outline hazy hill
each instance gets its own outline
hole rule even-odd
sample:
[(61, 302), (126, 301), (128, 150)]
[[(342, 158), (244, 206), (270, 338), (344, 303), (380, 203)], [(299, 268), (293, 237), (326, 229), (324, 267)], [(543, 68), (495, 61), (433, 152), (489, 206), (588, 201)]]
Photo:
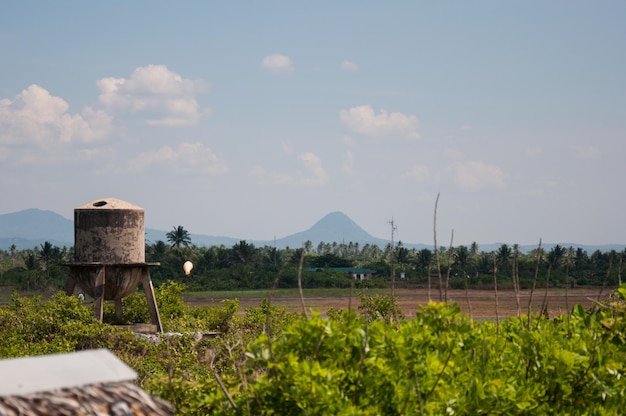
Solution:
[[(269, 246), (299, 248), (308, 240), (312, 241), (314, 250), (320, 242), (331, 243), (358, 243), (361, 247), (367, 244), (374, 244), (384, 248), (390, 241), (372, 236), (342, 212), (332, 212), (321, 219), (308, 229), (279, 239), (262, 241), (248, 239), (243, 236), (239, 238), (196, 234), (190, 228), (192, 243), (201, 246), (223, 245), (230, 248), (242, 239), (257, 246)], [(47, 241), (59, 247), (71, 247), (74, 243), (74, 230), (73, 219), (68, 219), (52, 211), (36, 209), (28, 209), (22, 211), (0, 215), (0, 249), (7, 250), (14, 244), (19, 250), (37, 247)], [(626, 246), (613, 244), (594, 246), (571, 243), (558, 243), (564, 247), (584, 248), (589, 254), (596, 250), (606, 251), (613, 250), (622, 251)], [(166, 233), (170, 231), (145, 228), (146, 242), (151, 244), (159, 240), (166, 241)], [(488, 252), (497, 250), (503, 243), (479, 244), (480, 251)], [(425, 248), (432, 249), (432, 244), (415, 244), (403, 242), (405, 247), (420, 249)], [(520, 250), (524, 253), (536, 248), (536, 245), (521, 245)], [(556, 243), (543, 243), (543, 249), (550, 250)], [(514, 241), (506, 243), (512, 245)]]
[(52, 211), (36, 209), (28, 209), (22, 211), (0, 215), (0, 248), (7, 249), (14, 244), (19, 249), (33, 248), (47, 241), (60, 247), (66, 246), (69, 247), (73, 245), (74, 241), (74, 237), (73, 220), (69, 220), (58, 214)]
[[(377, 244), (383, 246), (389, 242), (385, 240), (376, 238), (369, 234), (342, 212), (333, 212), (324, 217), (307, 230), (290, 235), (280, 239), (263, 241), (240, 238), (194, 234), (192, 230), (188, 229), (193, 243), (200, 246), (223, 245), (229, 248), (243, 239), (258, 246), (268, 245), (283, 248), (287, 247), (298, 248), (302, 246), (305, 241), (310, 240), (316, 246), (321, 242), (331, 243), (336, 242), (358, 242), (361, 246), (367, 244)], [(32, 248), (48, 241), (58, 246), (72, 246), (74, 242), (74, 228), (73, 221), (53, 212), (36, 209), (29, 209), (18, 212), (0, 215), (0, 249), (7, 249), (14, 243), (18, 249)], [(146, 228), (146, 242), (150, 244), (159, 240), (166, 241), (166, 233), (171, 230), (159, 230)]]
[(326, 215), (312, 226), (308, 229), (277, 240), (277, 246), (284, 247), (288, 246), (294, 248), (299, 248), (308, 240), (312, 242), (315, 249), (320, 242), (331, 243), (335, 242), (340, 243), (345, 242), (346, 244), (350, 242), (357, 243), (361, 246), (368, 244), (372, 244), (382, 246), (386, 245), (389, 241), (374, 237), (368, 233), (345, 214), (337, 211)]

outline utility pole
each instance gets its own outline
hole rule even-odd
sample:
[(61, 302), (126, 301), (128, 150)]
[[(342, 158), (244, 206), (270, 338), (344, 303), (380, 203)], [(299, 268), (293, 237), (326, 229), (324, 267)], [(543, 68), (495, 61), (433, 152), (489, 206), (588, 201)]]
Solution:
[(394, 236), (397, 229), (393, 217), (388, 223), (389, 223), (391, 227), (391, 276), (392, 280), (391, 291), (392, 298), (395, 294), (395, 249)]

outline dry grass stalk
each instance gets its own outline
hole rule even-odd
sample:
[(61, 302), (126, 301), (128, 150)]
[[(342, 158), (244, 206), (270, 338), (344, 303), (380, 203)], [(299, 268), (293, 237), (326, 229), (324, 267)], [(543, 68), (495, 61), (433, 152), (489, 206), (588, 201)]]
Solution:
[(497, 274), (497, 258), (494, 254), (494, 258), (493, 271), (494, 288), (495, 296), (495, 310), (496, 320), (497, 332), (499, 335), (499, 308), (498, 295)]
[(429, 262), (428, 265), (428, 301), (429, 303), (432, 299), (432, 283), (430, 280), (430, 273), (433, 271), (432, 262)]
[(448, 302), (448, 290), (451, 271), (451, 269), (453, 261), (453, 248), (454, 230), (452, 230), (451, 235), (450, 245), (448, 250), (447, 257), (448, 264), (446, 276), (445, 291), (445, 301)]
[(302, 273), (304, 257), (304, 250), (302, 249), (299, 263), (298, 272), (298, 286), (300, 298), (304, 316), (307, 318), (309, 317), (306, 308), (305, 303), (302, 286)]
[(516, 243), (514, 246), (514, 252), (512, 266), (512, 273), (516, 302), (517, 312), (517, 316), (521, 319), (521, 310), (520, 297), (519, 274), (519, 262), (518, 264), (519, 256), (519, 247)]
[(546, 276), (544, 294), (541, 307), (541, 313), (542, 313), (547, 316), (548, 314), (548, 291), (550, 283), (550, 279), (551, 275), (552, 265), (550, 261), (548, 261), (548, 270)]
[(569, 303), (569, 294), (568, 290), (569, 284), (569, 269), (571, 260), (572, 252), (571, 247), (566, 254), (566, 258), (565, 281), (565, 295), (566, 309), (567, 319), (568, 337), (571, 336), (570, 310)]
[(437, 244), (437, 210), (439, 198), (440, 194), (438, 193), (436, 198), (434, 210), (434, 228), (433, 232), (434, 238), (434, 248), (436, 263), (438, 277), (439, 283), (439, 302), (443, 301), (443, 297), (442, 288), (443, 284), (440, 263), (439, 252)]
[(620, 256), (618, 270), (618, 276), (617, 274), (618, 280), (618, 286), (621, 286), (622, 284), (621, 274), (622, 270), (623, 262), (623, 257), (624, 251), (620, 252)]
[(541, 249), (542, 241), (540, 238), (537, 251), (537, 255), (534, 274), (533, 282), (529, 297), (527, 312), (528, 318), (528, 331), (531, 327), (531, 308), (533, 296), (535, 290), (536, 284), (538, 277), (538, 272), (541, 259)]
[(611, 255), (610, 253), (609, 260), (609, 264), (600, 291), (598, 295), (598, 300), (601, 297), (605, 288), (612, 269), (613, 257), (612, 253)]
[(473, 322), (473, 317), (472, 306), (470, 301), (468, 285), (468, 278), (465, 272), (463, 272), (463, 276), (465, 289), (466, 300), (468, 308), (470, 318)]

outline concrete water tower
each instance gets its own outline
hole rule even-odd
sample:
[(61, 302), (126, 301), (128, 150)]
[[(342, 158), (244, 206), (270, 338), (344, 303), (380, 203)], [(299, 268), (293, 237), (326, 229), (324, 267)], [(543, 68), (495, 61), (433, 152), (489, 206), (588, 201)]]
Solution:
[(149, 271), (150, 267), (159, 265), (159, 263), (145, 263), (144, 209), (127, 202), (113, 198), (104, 198), (87, 203), (74, 209), (75, 253), (74, 263), (69, 264), (70, 274), (65, 291), (71, 296), (77, 284), (87, 294), (94, 298), (94, 316), (102, 321), (104, 301), (111, 300), (115, 302), (116, 316), (121, 319), (123, 315), (122, 299), (132, 293), (142, 284), (148, 304), (152, 324), (158, 332), (163, 331)]

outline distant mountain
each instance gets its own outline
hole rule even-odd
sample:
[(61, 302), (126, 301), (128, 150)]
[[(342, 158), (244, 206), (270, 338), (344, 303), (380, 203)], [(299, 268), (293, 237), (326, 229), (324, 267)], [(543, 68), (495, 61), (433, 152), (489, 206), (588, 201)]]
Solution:
[[(199, 246), (223, 245), (229, 248), (243, 239), (259, 247), (267, 245), (281, 249), (286, 247), (299, 248), (307, 241), (311, 241), (315, 249), (320, 242), (331, 243), (357, 243), (361, 246), (371, 244), (384, 248), (390, 241), (372, 236), (342, 212), (332, 212), (321, 219), (308, 229), (276, 240), (253, 240), (241, 238), (195, 234), (190, 230), (192, 242)], [(71, 247), (74, 243), (74, 226), (73, 221), (51, 211), (36, 209), (28, 209), (22, 211), (0, 215), (0, 249), (7, 250), (14, 244), (20, 250), (39, 246), (47, 241), (59, 247)], [(593, 246), (570, 243), (558, 243), (563, 247), (583, 248), (590, 254), (595, 251), (623, 250), (625, 245), (610, 244)], [(151, 244), (159, 240), (166, 241), (167, 231), (145, 228), (146, 243)], [(503, 243), (479, 244), (480, 251), (490, 252), (498, 249)], [(404, 247), (420, 249), (427, 248), (432, 250), (432, 245), (404, 243)], [(519, 250), (523, 253), (536, 249), (537, 245), (521, 245)], [(542, 247), (546, 250), (552, 249), (557, 243), (543, 243)]]
[(47, 241), (60, 247), (66, 246), (69, 247), (73, 245), (74, 237), (73, 220), (69, 220), (58, 214), (51, 211), (36, 209), (28, 209), (22, 211), (0, 215), (0, 248), (7, 249), (14, 245), (19, 249), (33, 248)]
[[(190, 230), (192, 242), (199, 246), (223, 245), (229, 248), (243, 239), (260, 247), (266, 245), (282, 248), (288, 247), (299, 248), (308, 240), (312, 242), (315, 248), (320, 242), (330, 243), (335, 242), (357, 242), (361, 245), (370, 244), (386, 245), (388, 241), (373, 237), (342, 212), (334, 212), (325, 216), (306, 231), (300, 232), (275, 240), (252, 240), (241, 238), (195, 234)], [(18, 212), (0, 215), (0, 249), (7, 249), (14, 244), (19, 249), (33, 248), (42, 244), (47, 241), (60, 247), (64, 246), (71, 247), (74, 243), (74, 226), (73, 221), (51, 211), (46, 211), (38, 209), (29, 209)], [(145, 237), (148, 244), (161, 240), (166, 242), (167, 231), (145, 228)]]
[[(314, 248), (321, 242), (330, 243), (352, 242), (360, 245), (373, 244), (383, 247), (389, 241), (371, 236), (345, 214), (341, 212), (332, 212), (324, 217), (307, 230), (274, 240), (254, 240), (221, 236), (210, 236), (191, 233), (192, 242), (199, 246), (225, 245), (223, 246), (230, 247), (243, 240), (258, 247), (267, 246), (275, 246), (280, 249), (288, 247), (299, 248), (307, 241), (312, 241)], [(165, 231), (150, 230), (146, 229), (146, 241), (151, 242), (161, 240), (166, 241)]]
[(350, 242), (357, 243), (361, 246), (369, 244), (384, 246), (389, 242), (386, 240), (377, 238), (372, 236), (363, 229), (345, 214), (339, 211), (328, 214), (306, 231), (299, 232), (280, 239), (276, 241), (277, 246), (296, 248), (302, 247), (303, 243), (307, 241), (312, 241), (314, 249), (320, 242), (331, 243), (335, 242), (340, 243), (345, 242), (346, 244)]

